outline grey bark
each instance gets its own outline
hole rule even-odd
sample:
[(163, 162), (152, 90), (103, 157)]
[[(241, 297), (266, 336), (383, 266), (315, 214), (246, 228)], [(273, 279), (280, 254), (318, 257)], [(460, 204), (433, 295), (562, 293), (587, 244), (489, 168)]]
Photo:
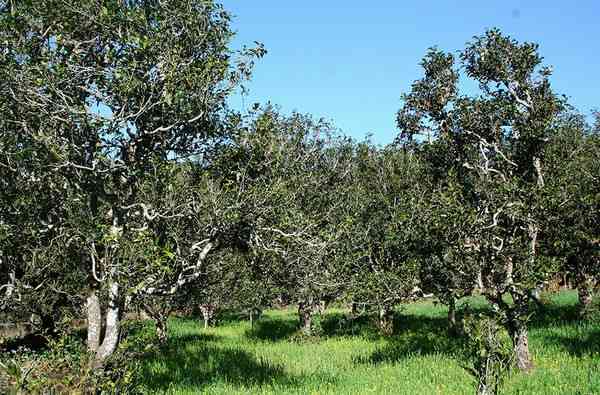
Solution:
[(484, 381), (482, 381), (480, 380), (478, 384), (477, 391), (477, 395), (495, 395), (495, 391), (492, 390), (488, 384)]
[(578, 313), (581, 318), (585, 317), (590, 311), (593, 299), (593, 279), (589, 276), (581, 275), (577, 285), (578, 292)]
[(477, 290), (481, 293), (482, 293), (486, 290), (484, 288), (483, 277), (481, 269), (478, 269), (476, 281), (477, 285)]
[(515, 292), (511, 294), (514, 302), (514, 306), (510, 306), (502, 300), (501, 294), (487, 299), (491, 302), (493, 308), (498, 312), (502, 311), (506, 318), (505, 325), (511, 339), (513, 348), (513, 354), (515, 358), (518, 369), (524, 372), (528, 372), (535, 368), (529, 351), (528, 334), (528, 330), (526, 320), (528, 315), (529, 297), (525, 295)]
[(529, 350), (527, 326), (523, 323), (519, 322), (514, 322), (510, 325), (509, 330), (513, 346), (513, 351), (518, 369), (524, 372), (530, 372), (534, 367)]
[(298, 307), (298, 314), (300, 326), (302, 333), (309, 336), (312, 335), (313, 326), (312, 323), (312, 318), (314, 307), (311, 299), (306, 301), (299, 302)]
[(167, 339), (167, 319), (164, 317), (158, 318), (160, 319), (155, 320), (156, 326), (156, 332), (160, 343), (162, 344), (166, 343)]
[(160, 306), (155, 308), (150, 304), (143, 304), (143, 309), (144, 315), (148, 317), (155, 322), (155, 328), (159, 343), (164, 344), (167, 340), (168, 335), (167, 324), (168, 318), (170, 314), (170, 309), (161, 309)]
[(102, 323), (102, 319), (100, 301), (96, 290), (91, 290), (87, 298), (87, 302), (86, 306), (87, 312), (87, 347), (88, 351), (95, 354), (99, 348)]
[(249, 317), (251, 325), (251, 327), (254, 327), (254, 323), (255, 319), (259, 319), (262, 313), (261, 309), (256, 307), (254, 307), (250, 309), (249, 313)]
[(104, 365), (107, 359), (115, 352), (119, 342), (120, 326), (119, 288), (119, 284), (115, 281), (112, 281), (109, 286), (109, 302), (106, 314), (106, 319), (105, 334), (103, 339), (97, 350), (92, 366), (95, 369), (101, 369)]
[(388, 336), (393, 334), (393, 312), (390, 306), (384, 306), (380, 308), (378, 316), (378, 326), (380, 330), (384, 335)]
[(456, 300), (453, 298), (451, 298), (448, 304), (448, 320), (449, 332), (452, 334), (457, 334), (458, 332), (457, 322), (456, 317)]
[(199, 306), (199, 308), (203, 317), (204, 323), (204, 327), (206, 330), (209, 326), (214, 320), (216, 310), (216, 306), (212, 304), (203, 304)]

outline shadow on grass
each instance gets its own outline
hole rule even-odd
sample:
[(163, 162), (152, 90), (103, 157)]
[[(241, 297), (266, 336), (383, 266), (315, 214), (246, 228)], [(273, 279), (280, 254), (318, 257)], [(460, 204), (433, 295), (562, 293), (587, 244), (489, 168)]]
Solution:
[(302, 376), (293, 376), (286, 373), (282, 365), (276, 364), (265, 359), (255, 357), (246, 351), (234, 348), (222, 348), (209, 343), (204, 335), (185, 335), (174, 339), (158, 351), (147, 357), (141, 372), (145, 387), (152, 392), (158, 392), (173, 388), (173, 384), (186, 389), (200, 392), (203, 387), (215, 383), (222, 382), (245, 389), (267, 385), (273, 385), (285, 387), (298, 387), (304, 379)]
[[(369, 364), (390, 363), (397, 362), (416, 355), (447, 355), (459, 360), (463, 359), (466, 354), (466, 338), (454, 336), (449, 333), (445, 308), (441, 310), (433, 316), (417, 314), (395, 314), (394, 321), (394, 335), (389, 337), (386, 344), (375, 351), (370, 356), (357, 358), (355, 362)], [(559, 302), (547, 299), (541, 307), (532, 303), (531, 310), (533, 314), (529, 323), (531, 329), (538, 329), (549, 328), (562, 325), (568, 325), (573, 328), (574, 332), (572, 336), (542, 335), (545, 343), (560, 345), (573, 355), (580, 357), (584, 355), (594, 355), (600, 353), (600, 326), (594, 324), (590, 321), (580, 321), (576, 304), (572, 301), (565, 301)], [(471, 306), (467, 303), (462, 305), (458, 312), (459, 316), (466, 314), (491, 314), (490, 306), (480, 303)]]
[(169, 344), (163, 347), (167, 349), (167, 350), (176, 345), (174, 344), (183, 345), (193, 342), (201, 342), (206, 343), (215, 342), (223, 338), (222, 337), (211, 333), (187, 333), (185, 334), (177, 335), (176, 340), (173, 345)]
[(567, 350), (572, 355), (577, 356), (575, 357), (591, 356), (591, 355), (600, 357), (600, 328), (591, 331), (582, 337), (558, 336), (554, 336), (547, 338), (549, 340), (559, 344)]
[[(364, 315), (356, 317), (349, 317), (345, 312), (328, 312), (321, 316), (317, 315), (313, 316), (314, 332), (316, 338), (349, 337), (355, 336), (370, 339), (382, 339), (382, 334), (375, 324), (375, 315)], [(300, 328), (295, 314), (290, 316), (273, 318), (264, 317), (251, 328), (246, 331), (245, 336), (251, 339), (274, 342), (295, 339)], [(431, 333), (432, 330), (438, 330), (447, 336), (447, 321), (444, 313), (439, 317), (432, 318), (418, 315), (395, 313), (393, 318), (394, 324), (394, 333), (415, 332)]]
[[(322, 336), (326, 337), (347, 336), (358, 336), (371, 339), (380, 337), (381, 335), (374, 323), (373, 316), (363, 315), (356, 317), (351, 317), (346, 314), (339, 312), (325, 314), (320, 320)], [(394, 326), (396, 326), (398, 322), (394, 322)]]
[[(348, 318), (347, 314), (339, 312), (330, 312), (320, 316), (316, 314), (313, 318), (313, 329), (315, 338), (321, 337), (352, 336), (358, 336), (372, 338), (379, 338), (380, 334), (377, 328), (374, 326), (372, 317), (366, 315), (354, 318)], [(265, 341), (275, 342), (283, 340), (290, 340), (304, 337), (299, 335), (299, 323), (295, 314), (290, 316), (273, 318), (269, 317), (263, 317), (255, 323), (254, 327), (246, 331), (245, 335), (247, 338)]]
[(355, 362), (359, 364), (371, 364), (394, 363), (416, 355), (428, 355), (441, 354), (455, 357), (460, 359), (465, 353), (465, 344), (462, 338), (450, 334), (448, 328), (446, 319), (442, 317), (428, 317), (405, 314), (401, 315), (395, 314), (395, 334), (387, 338), (387, 343), (374, 351), (371, 355), (355, 358)]
[(291, 318), (278, 318), (262, 317), (259, 321), (254, 324), (254, 326), (246, 331), (245, 336), (250, 339), (274, 342), (290, 338), (298, 331), (298, 320)]
[(235, 310), (223, 310), (218, 313), (217, 320), (220, 324), (238, 323), (243, 322), (249, 322), (249, 316), (246, 312)]
[(532, 305), (531, 308), (534, 313), (529, 324), (531, 328), (542, 328), (552, 326), (559, 324), (568, 324), (580, 321), (578, 314), (578, 309), (576, 305), (572, 305), (558, 304), (546, 301), (544, 301), (543, 305), (539, 306)]

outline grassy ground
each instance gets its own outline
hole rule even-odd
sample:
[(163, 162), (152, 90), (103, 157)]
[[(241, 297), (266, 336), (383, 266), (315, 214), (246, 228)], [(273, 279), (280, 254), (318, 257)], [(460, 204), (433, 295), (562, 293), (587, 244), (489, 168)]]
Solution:
[[(446, 308), (427, 302), (408, 305), (396, 318), (396, 335), (390, 338), (380, 337), (366, 321), (351, 324), (346, 321), (341, 310), (329, 312), (321, 321), (321, 338), (298, 341), (294, 311), (269, 311), (253, 329), (248, 322), (232, 320), (204, 331), (200, 322), (189, 319), (174, 319), (170, 321), (170, 336), (168, 344), (150, 355), (143, 361), (142, 370), (147, 393), (184, 394), (210, 393), (218, 394), (474, 394), (474, 380), (464, 368), (464, 353), (459, 342), (446, 336)], [(545, 312), (536, 316), (531, 326), (530, 343), (536, 368), (530, 375), (512, 374), (503, 386), (502, 394), (600, 394), (600, 325), (597, 321), (579, 322), (574, 319), (575, 294), (563, 293), (553, 297)], [(481, 306), (481, 299), (469, 302)]]

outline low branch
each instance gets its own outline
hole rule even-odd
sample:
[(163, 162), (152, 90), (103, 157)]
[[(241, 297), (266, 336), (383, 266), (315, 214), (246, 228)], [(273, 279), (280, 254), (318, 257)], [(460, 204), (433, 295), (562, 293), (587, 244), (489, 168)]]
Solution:
[[(202, 273), (201, 271), (203, 262), (211, 251), (216, 247), (216, 243), (212, 241), (208, 241), (199, 253), (196, 264), (183, 269), (178, 276), (177, 280), (172, 286), (163, 288), (157, 287), (146, 287), (141, 289), (138, 293), (144, 293), (148, 295), (154, 295), (167, 296), (175, 294), (181, 287), (197, 279)], [(198, 246), (205, 241), (202, 241), (194, 244), (194, 246)], [(186, 272), (192, 270), (191, 274), (186, 274)]]

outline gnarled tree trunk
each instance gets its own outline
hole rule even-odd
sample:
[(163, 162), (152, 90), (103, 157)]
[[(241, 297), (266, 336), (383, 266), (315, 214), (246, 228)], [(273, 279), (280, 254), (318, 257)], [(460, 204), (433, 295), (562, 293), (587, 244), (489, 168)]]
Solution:
[(326, 311), (329, 305), (329, 304), (328, 300), (323, 299), (322, 301), (321, 299), (317, 305), (317, 309), (319, 314), (323, 315)]
[(454, 335), (458, 334), (458, 331), (456, 315), (456, 299), (452, 297), (451, 297), (449, 301), (448, 302), (448, 325), (450, 334)]
[(529, 296), (515, 292), (510, 292), (515, 304), (511, 306), (502, 300), (502, 295), (498, 294), (493, 297), (488, 296), (488, 300), (492, 303), (492, 307), (506, 318), (505, 325), (511, 338), (515, 360), (518, 369), (524, 372), (528, 372), (532, 370), (534, 366), (529, 350), (527, 320), (529, 313)]
[(480, 380), (477, 387), (477, 395), (495, 395), (495, 391), (491, 389), (489, 385), (484, 381)]
[(481, 268), (479, 268), (477, 272), (476, 281), (476, 288), (479, 293), (484, 293), (485, 289), (484, 287), (483, 276)]
[(546, 284), (544, 283), (539, 283), (535, 288), (531, 290), (530, 294), (530, 298), (535, 302), (538, 308), (542, 309), (545, 307), (544, 304), (542, 300), (542, 291), (543, 291)]
[(160, 319), (156, 320), (155, 319), (157, 337), (158, 337), (160, 343), (162, 344), (166, 343), (167, 339), (167, 321), (166, 317), (160, 317)]
[(88, 351), (95, 354), (100, 346), (100, 342), (102, 325), (102, 316), (100, 302), (96, 289), (92, 289), (87, 298), (86, 308), (87, 310), (87, 347)]
[(517, 368), (524, 372), (528, 372), (532, 370), (534, 366), (530, 355), (528, 339), (528, 330), (526, 324), (520, 322), (509, 325), (509, 333), (511, 337)]
[(119, 293), (119, 285), (116, 281), (112, 281), (109, 286), (109, 301), (106, 314), (106, 324), (104, 337), (96, 353), (93, 364), (93, 368), (102, 368), (109, 357), (115, 352), (119, 342), (120, 328), (121, 323), (120, 318)]
[(99, 300), (96, 291), (91, 291), (87, 299), (88, 340), (87, 338), (88, 349), (94, 356), (91, 365), (92, 369), (102, 369), (107, 359), (115, 352), (119, 342), (120, 326), (119, 284), (115, 281), (109, 282), (109, 300), (106, 313), (104, 337), (101, 341), (102, 314)]
[(577, 286), (579, 303), (578, 304), (578, 313), (581, 318), (584, 318), (589, 312), (592, 304), (593, 298), (593, 278), (582, 274), (578, 276), (578, 282)]
[(507, 327), (512, 342), (514, 355), (518, 369), (524, 372), (530, 372), (534, 367), (533, 362), (529, 351), (528, 332), (526, 321), (528, 314), (529, 299), (525, 296), (517, 293), (512, 293), (514, 306), (508, 308), (507, 315), (508, 320)]
[(204, 328), (207, 329), (211, 323), (215, 322), (214, 321), (216, 310), (216, 306), (213, 304), (200, 304), (199, 308), (203, 317), (204, 323)]
[(312, 335), (313, 330), (312, 319), (313, 314), (314, 310), (314, 307), (312, 299), (307, 299), (309, 300), (300, 301), (298, 305), (298, 314), (300, 326), (302, 333), (308, 336)]
[(391, 307), (386, 305), (387, 306), (383, 306), (379, 309), (377, 325), (380, 330), (384, 335), (388, 336), (392, 335), (394, 330), (393, 323), (393, 311)]
[(155, 325), (156, 333), (160, 344), (166, 343), (168, 337), (167, 324), (168, 318), (171, 311), (168, 304), (169, 302), (167, 301), (165, 306), (161, 306), (159, 301), (157, 306), (153, 306), (152, 304), (148, 303), (143, 303), (143, 309), (144, 313), (154, 321)]
[(358, 316), (359, 314), (359, 308), (358, 303), (353, 301), (353, 302), (350, 303), (350, 314), (353, 318)]
[(262, 314), (262, 310), (261, 309), (257, 307), (254, 307), (249, 310), (249, 316), (251, 327), (254, 327), (254, 323), (256, 319), (259, 319)]

